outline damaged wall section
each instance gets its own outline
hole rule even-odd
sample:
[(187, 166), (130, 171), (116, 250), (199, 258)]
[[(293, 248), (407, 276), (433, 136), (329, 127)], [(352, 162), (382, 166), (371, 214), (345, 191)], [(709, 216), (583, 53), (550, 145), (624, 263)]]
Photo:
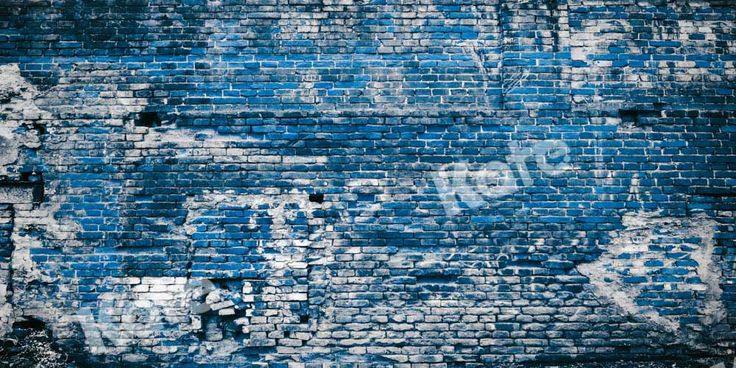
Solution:
[[(736, 8), (711, 1), (586, 0), (438, 2), (330, 1), (191, 1), (174, 8), (169, 0), (94, 1), (72, 0), (10, 0), (0, 4), (0, 317), (6, 337), (14, 335), (13, 325), (45, 328), (56, 343), (83, 365), (227, 366), (326, 363), (396, 366), (415, 364), (440, 367), (489, 366), (535, 362), (727, 355), (736, 352), (735, 190), (736, 186), (736, 106), (733, 32)], [(454, 174), (443, 189), (437, 176)], [(523, 152), (551, 146), (538, 157)]]
[(578, 266), (578, 270), (590, 279), (592, 290), (602, 298), (609, 298), (626, 314), (671, 334), (674, 343), (699, 345), (699, 349), (717, 351), (729, 329), (726, 319), (727, 312), (721, 300), (722, 294), (720, 283), (723, 277), (715, 247), (717, 223), (700, 215), (693, 218), (662, 217), (656, 213), (639, 212), (625, 215), (622, 220), (624, 229), (613, 236), (613, 242), (597, 261)]

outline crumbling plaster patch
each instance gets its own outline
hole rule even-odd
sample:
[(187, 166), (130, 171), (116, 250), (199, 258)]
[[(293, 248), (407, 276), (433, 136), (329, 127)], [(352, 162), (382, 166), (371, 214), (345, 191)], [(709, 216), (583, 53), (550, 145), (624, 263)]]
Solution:
[[(198, 219), (205, 218), (215, 210), (218, 215), (220, 207), (249, 209), (254, 211), (246, 223), (256, 231), (258, 227), (256, 212), (265, 211), (270, 219), (268, 239), (258, 240), (257, 253), (263, 256), (267, 264), (265, 271), (268, 275), (259, 291), (255, 289), (253, 283), (258, 281), (243, 280), (242, 291), (216, 289), (206, 294), (206, 307), (197, 313), (212, 311), (222, 316), (233, 316), (233, 322), (242, 328), (242, 332), (250, 337), (239, 343), (233, 338), (226, 338), (215, 344), (211, 341), (204, 341), (199, 349), (199, 360), (224, 359), (235, 350), (244, 346), (257, 347), (274, 346), (273, 333), (264, 333), (275, 327), (263, 327), (260, 315), (269, 315), (269, 322), (277, 324), (275, 332), (282, 331), (278, 323), (294, 324), (293, 303), (309, 303), (310, 308), (319, 308), (310, 298), (310, 288), (322, 286), (318, 280), (313, 285), (309, 268), (324, 264), (323, 254), (329, 240), (323, 237), (325, 231), (329, 231), (330, 226), (325, 226), (324, 219), (314, 216), (314, 211), (323, 208), (324, 204), (319, 204), (309, 201), (309, 195), (299, 190), (292, 190), (285, 194), (275, 188), (262, 194), (241, 194), (230, 191), (223, 192), (217, 191), (207, 192), (200, 196), (189, 197), (185, 206), (189, 212), (183, 228), (188, 237), (204, 230), (198, 224)], [(280, 339), (274, 347), (278, 350), (290, 350), (305, 343), (313, 337), (310, 331), (318, 325), (307, 323), (313, 327), (300, 330)], [(301, 215), (305, 215), (310, 230), (309, 234), (293, 231), (291, 223)], [(282, 281), (304, 277), (310, 282), (306, 285)], [(263, 306), (253, 304), (256, 293)], [(203, 328), (203, 321), (195, 315), (196, 324)], [(238, 301), (245, 303), (245, 310), (239, 310)], [(218, 231), (213, 228), (204, 231)]]
[[(54, 335), (63, 336), (69, 334), (55, 322), (62, 321), (66, 313), (49, 307), (40, 295), (49, 292), (42, 285), (56, 282), (50, 275), (56, 265), (52, 264), (44, 265), (44, 271), (32, 260), (33, 248), (75, 247), (81, 244), (76, 238), (83, 228), (71, 218), (60, 218), (56, 215), (67, 198), (65, 190), (55, 181), (42, 182), (45, 194), (42, 203), (34, 203), (30, 189), (11, 186), (12, 182), (21, 180), (20, 169), (26, 170), (30, 167), (65, 165), (74, 164), (73, 158), (57, 153), (62, 150), (76, 148), (80, 141), (85, 139), (85, 135), (73, 136), (79, 127), (66, 127), (60, 117), (72, 118), (86, 114), (100, 115), (104, 109), (105, 115), (111, 116), (110, 123), (123, 122), (122, 117), (141, 110), (145, 106), (144, 99), (133, 98), (120, 91), (114, 105), (96, 103), (91, 100), (81, 100), (74, 88), (60, 88), (52, 87), (42, 93), (22, 76), (18, 64), (0, 65), (0, 160), (0, 176), (10, 177), (11, 185), (0, 195), (0, 199), (14, 205), (14, 224), (11, 238), (13, 249), (10, 266), (12, 277), (8, 282), (14, 290), (12, 300), (0, 307), (0, 318), (3, 326), (10, 327), (14, 321), (28, 317), (34, 317), (51, 324)], [(84, 68), (75, 68), (64, 77), (65, 87), (85, 88), (83, 82), (91, 73)], [(49, 101), (70, 101), (68, 105), (55, 105)], [(43, 148), (41, 139), (48, 129)], [(9, 331), (5, 327), (0, 336)]]
[(0, 336), (8, 332), (16, 317), (24, 315), (23, 310), (14, 310), (20, 299), (25, 297), (23, 290), (33, 281), (48, 282), (52, 281), (37, 268), (31, 258), (31, 249), (42, 244), (41, 237), (51, 239), (68, 239), (77, 228), (55, 220), (54, 214), (58, 208), (58, 204), (33, 204), (32, 189), (24, 187), (13, 187), (12, 183), (23, 179), (19, 176), (21, 167), (37, 165), (36, 159), (31, 159), (28, 151), (35, 151), (41, 146), (40, 129), (52, 118), (51, 114), (37, 106), (36, 101), (40, 91), (22, 77), (18, 64), (0, 65), (0, 151), (0, 175), (11, 183), (3, 189), (2, 200), (13, 205), (13, 227), (10, 239), (12, 246), (12, 253), (9, 268), (9, 277), (2, 281), (13, 298), (0, 306), (0, 319), (3, 325)]
[(20, 160), (24, 161), (25, 157), (21, 153), (21, 149), (37, 149), (41, 144), (35, 124), (44, 124), (52, 115), (36, 106), (35, 99), (39, 93), (37, 89), (22, 77), (17, 64), (0, 65), (0, 175), (10, 175), (9, 169), (15, 168), (12, 164), (16, 164)]
[[(702, 326), (713, 327), (725, 319), (725, 308), (720, 299), (722, 291), (719, 284), (721, 272), (718, 264), (713, 261), (716, 222), (702, 215), (686, 218), (663, 217), (657, 212), (640, 212), (625, 214), (622, 219), (624, 229), (612, 234), (612, 243), (596, 262), (578, 265), (578, 271), (589, 278), (591, 288), (598, 297), (609, 300), (629, 316), (646, 322), (675, 336), (678, 341), (692, 344), (696, 341), (694, 334), (713, 333), (697, 325), (683, 323), (677, 315), (658, 313), (657, 308), (639, 303), (638, 299), (646, 290), (642, 284), (626, 281), (636, 277), (646, 278), (645, 284), (658, 284), (665, 292), (676, 291), (692, 292), (696, 299), (702, 295), (702, 301), (698, 306)], [(679, 262), (691, 260), (697, 263), (687, 275), (691, 282), (682, 282), (675, 285), (666, 281), (654, 281), (660, 275), (655, 266), (677, 270)], [(661, 244), (665, 247), (672, 245), (671, 249), (658, 249)]]

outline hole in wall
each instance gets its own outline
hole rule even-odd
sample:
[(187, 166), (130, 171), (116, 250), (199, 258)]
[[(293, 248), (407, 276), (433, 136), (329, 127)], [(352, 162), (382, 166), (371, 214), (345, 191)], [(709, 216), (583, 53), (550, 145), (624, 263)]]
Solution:
[(142, 112), (138, 114), (138, 117), (134, 121), (134, 125), (136, 126), (152, 128), (153, 127), (157, 127), (161, 126), (161, 118), (157, 112)]
[(315, 193), (313, 194), (309, 194), (309, 201), (311, 202), (318, 203), (320, 204), (324, 202), (324, 194), (322, 193)]
[(661, 110), (635, 109), (619, 109), (618, 115), (621, 120), (622, 124), (632, 126), (637, 126), (637, 127), (656, 124), (657, 118), (661, 118)]
[(25, 186), (25, 187), (32, 186), (32, 201), (37, 204), (42, 202), (44, 198), (45, 193), (44, 184), (44, 178), (42, 172), (32, 171), (22, 171), (19, 178), (21, 183), (18, 184)]
[(37, 318), (30, 316), (21, 316), (12, 324), (12, 330), (0, 343), (0, 366), (7, 367), (75, 367), (74, 359), (65, 352), (65, 348), (57, 344), (44, 322)]
[(417, 284), (421, 284), (423, 283), (430, 284), (445, 284), (455, 282), (457, 275), (451, 275), (431, 273), (432, 274), (420, 275), (415, 276)]
[(46, 326), (44, 322), (36, 318), (27, 316), (26, 317), (22, 317), (22, 319), (18, 320), (13, 323), (13, 328), (22, 328), (36, 330), (44, 330)]
[(34, 122), (32, 126), (33, 126), (33, 128), (37, 133), (40, 136), (47, 134), (47, 130), (45, 125), (43, 124), (38, 123)]
[(43, 181), (43, 177), (42, 173), (40, 173), (34, 170), (35, 171), (24, 171), (20, 172), (20, 181), (28, 183), (38, 183)]
[(618, 114), (622, 121), (622, 123), (629, 125), (637, 125), (638, 119), (638, 115), (636, 111), (637, 110), (619, 110)]

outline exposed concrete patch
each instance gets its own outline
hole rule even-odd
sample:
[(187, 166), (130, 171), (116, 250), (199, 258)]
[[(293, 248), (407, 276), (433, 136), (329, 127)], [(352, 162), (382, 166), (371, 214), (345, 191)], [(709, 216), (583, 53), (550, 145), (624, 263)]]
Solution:
[(53, 246), (54, 242), (63, 241), (65, 245), (73, 246), (79, 243), (74, 240), (81, 229), (80, 225), (70, 219), (56, 219), (55, 215), (61, 205), (60, 201), (53, 203), (45, 203), (39, 206), (28, 204), (17, 205), (14, 228), (12, 238), (15, 248), (13, 255), (13, 267), (26, 282), (37, 280), (47, 282), (52, 282), (50, 278), (42, 274), (31, 259), (30, 253), (32, 248), (47, 246)]
[[(612, 235), (612, 243), (603, 255), (595, 262), (579, 265), (578, 271), (589, 278), (593, 291), (601, 298), (608, 299), (633, 318), (640, 319), (671, 334), (676, 338), (677, 342), (689, 344), (694, 348), (707, 349), (708, 347), (696, 343), (698, 335), (712, 333), (708, 329), (723, 321), (726, 311), (719, 298), (722, 292), (719, 283), (721, 270), (713, 260), (716, 222), (701, 215), (690, 218), (661, 217), (658, 212), (641, 212), (625, 214), (622, 220), (625, 229)], [(690, 305), (697, 307), (702, 325), (685, 322), (685, 317), (675, 312), (678, 307), (686, 307)], [(651, 296), (651, 290), (657, 290), (664, 295), (672, 292), (672, 296)]]
[[(4, 176), (7, 181), (0, 194), (0, 203), (13, 204), (13, 225), (10, 240), (12, 244), (12, 252), (8, 269), (9, 275), (3, 286), (12, 297), (9, 303), (2, 305), (0, 313), (3, 328), (0, 335), (7, 333), (15, 320), (24, 316), (25, 312), (21, 310), (14, 310), (13, 305), (21, 305), (20, 301), (32, 293), (27, 290), (29, 284), (35, 281), (48, 282), (53, 281), (38, 269), (31, 258), (31, 249), (43, 245), (43, 239), (50, 240), (70, 239), (78, 228), (55, 220), (54, 215), (61, 204), (37, 204), (33, 186), (26, 183), (21, 170), (27, 170), (38, 165), (37, 150), (41, 144), (40, 137), (52, 115), (35, 104), (40, 93), (32, 84), (23, 78), (17, 64), (0, 66), (0, 176)], [(48, 318), (40, 318), (47, 321), (53, 313), (49, 311)], [(43, 180), (38, 185), (44, 185)]]
[(8, 175), (13, 168), (12, 164), (18, 163), (18, 161), (26, 161), (26, 157), (22, 153), (23, 149), (37, 149), (41, 144), (35, 124), (44, 124), (44, 121), (50, 119), (51, 115), (37, 106), (35, 100), (39, 93), (35, 87), (21, 76), (18, 64), (0, 65), (0, 175)]
[(51, 117), (49, 113), (41, 109), (35, 104), (34, 100), (40, 93), (32, 84), (22, 77), (18, 64), (9, 64), (0, 66), (0, 104), (2, 104), (2, 114), (18, 114), (14, 117), (21, 118), (18, 120), (34, 120)]
[[(45, 272), (53, 269), (55, 265), (47, 265), (39, 266), (32, 258), (32, 249), (52, 246), (61, 242), (70, 246), (78, 245), (75, 235), (80, 228), (78, 224), (70, 220), (56, 220), (55, 214), (61, 203), (51, 204), (45, 203), (38, 206), (26, 203), (15, 205), (15, 220), (11, 238), (13, 245), (13, 251), (10, 265), (12, 272), (11, 282), (13, 291), (12, 302), (3, 307), (2, 315), (7, 316), (9, 325), (28, 316), (44, 321), (50, 328), (54, 336), (60, 336), (68, 332), (60, 328), (55, 323), (63, 318), (64, 312), (58, 309), (50, 308), (49, 304), (39, 300), (41, 296), (49, 291), (43, 285), (51, 284), (58, 280), (51, 277)], [(42, 298), (50, 298), (47, 294)]]
[(724, 320), (727, 315), (726, 310), (721, 300), (722, 290), (720, 286), (720, 281), (722, 276), (722, 272), (718, 264), (713, 259), (715, 243), (714, 238), (714, 234), (716, 226), (716, 221), (701, 219), (698, 223), (692, 225), (692, 234), (701, 239), (701, 249), (691, 252), (691, 258), (697, 262), (697, 272), (703, 284), (707, 286), (705, 297), (705, 305), (703, 310), (701, 319), (704, 326), (712, 326)]

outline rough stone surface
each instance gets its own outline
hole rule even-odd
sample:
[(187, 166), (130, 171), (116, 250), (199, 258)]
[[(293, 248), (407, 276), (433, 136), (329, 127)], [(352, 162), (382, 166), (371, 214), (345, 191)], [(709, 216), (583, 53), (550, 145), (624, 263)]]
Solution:
[[(734, 85), (736, 78), (736, 7), (727, 1), (583, 0), (386, 1), (382, 0), (4, 0), (0, 5), (0, 334), (3, 338), (0, 365), (11, 365), (9, 356), (36, 355), (23, 361), (62, 366), (73, 359), (79, 366), (356, 366), (439, 367), (545, 365), (584, 360), (591, 367), (636, 366), (617, 359), (669, 360), (639, 366), (729, 366), (736, 342), (736, 132)], [(28, 346), (13, 336), (27, 336)]]

